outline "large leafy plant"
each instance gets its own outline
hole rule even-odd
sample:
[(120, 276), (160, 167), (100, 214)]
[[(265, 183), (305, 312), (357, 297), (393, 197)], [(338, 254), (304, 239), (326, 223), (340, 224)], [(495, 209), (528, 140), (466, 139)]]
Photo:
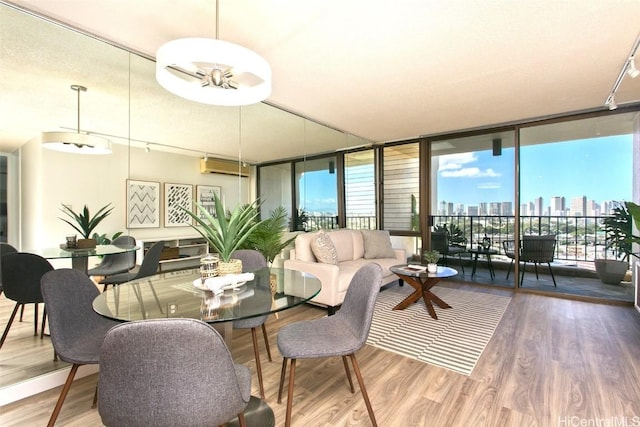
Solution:
[(258, 208), (261, 203), (257, 200), (250, 204), (242, 206), (238, 206), (231, 212), (227, 214), (221, 201), (217, 194), (214, 193), (214, 206), (215, 216), (211, 215), (204, 206), (196, 202), (196, 212), (192, 212), (185, 208), (181, 208), (196, 222), (192, 227), (202, 235), (207, 241), (211, 249), (214, 249), (219, 255), (223, 262), (229, 262), (234, 251), (239, 248), (258, 226), (260, 222), (255, 222), (258, 217)]
[(612, 249), (617, 257), (620, 257), (622, 261), (627, 261), (630, 256), (640, 256), (637, 254), (633, 253), (633, 243), (640, 244), (640, 236), (633, 236), (633, 223), (635, 222), (637, 229), (640, 224), (640, 206), (632, 202), (626, 202), (624, 203), (618, 203), (613, 210), (612, 215), (606, 217), (602, 220), (603, 230), (605, 233), (605, 245), (606, 249)]
[(98, 210), (94, 216), (91, 216), (87, 205), (85, 205), (82, 211), (78, 213), (74, 212), (69, 206), (63, 204), (60, 210), (71, 219), (59, 218), (68, 224), (81, 234), (80, 235), (85, 239), (90, 239), (92, 231), (97, 227), (99, 223), (109, 215), (113, 209), (109, 203)]
[(278, 254), (294, 240), (295, 236), (289, 239), (283, 240), (284, 231), (287, 229), (288, 219), (287, 212), (284, 207), (280, 206), (273, 210), (270, 217), (259, 222), (257, 226), (248, 238), (248, 247), (257, 250), (263, 254), (269, 265), (271, 265)]

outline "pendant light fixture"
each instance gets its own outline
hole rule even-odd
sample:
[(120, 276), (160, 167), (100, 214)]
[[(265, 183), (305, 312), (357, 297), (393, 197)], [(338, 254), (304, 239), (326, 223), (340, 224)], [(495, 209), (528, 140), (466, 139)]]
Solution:
[(42, 143), (45, 148), (57, 151), (80, 154), (111, 154), (110, 141), (104, 138), (98, 136), (80, 132), (80, 92), (86, 92), (88, 88), (78, 85), (72, 85), (71, 89), (77, 92), (77, 132), (42, 132)]
[(226, 106), (236, 106), (258, 103), (271, 95), (271, 69), (266, 60), (256, 53), (242, 46), (219, 39), (219, 11), (218, 0), (216, 0), (216, 39), (198, 38), (186, 38), (170, 41), (161, 46), (156, 53), (156, 79), (161, 86), (170, 92), (183, 98), (206, 104)]

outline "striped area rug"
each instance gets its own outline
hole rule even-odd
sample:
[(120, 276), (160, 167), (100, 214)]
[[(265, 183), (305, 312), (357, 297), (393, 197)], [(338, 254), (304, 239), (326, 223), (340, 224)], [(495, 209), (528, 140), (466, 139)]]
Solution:
[(438, 320), (431, 318), (422, 299), (404, 310), (391, 310), (414, 289), (406, 284), (402, 287), (392, 287), (381, 292), (377, 300), (371, 329), (367, 344), (427, 363), (448, 369), (466, 375), (470, 375), (484, 349), (491, 338), (511, 299), (510, 297), (440, 287), (436, 286), (430, 290), (450, 305), (452, 309), (442, 309), (434, 304)]

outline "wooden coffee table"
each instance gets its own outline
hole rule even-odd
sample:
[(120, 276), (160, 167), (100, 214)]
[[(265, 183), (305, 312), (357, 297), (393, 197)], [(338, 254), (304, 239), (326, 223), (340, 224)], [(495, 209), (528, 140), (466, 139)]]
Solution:
[(414, 288), (414, 292), (394, 307), (393, 310), (402, 310), (422, 298), (431, 317), (437, 320), (437, 316), (433, 306), (433, 302), (443, 309), (452, 308), (448, 304), (429, 290), (438, 283), (441, 279), (451, 277), (459, 273), (453, 268), (438, 266), (437, 273), (429, 273), (425, 270), (419, 271), (411, 269), (406, 265), (401, 265), (391, 266), (390, 271), (397, 275), (404, 281)]

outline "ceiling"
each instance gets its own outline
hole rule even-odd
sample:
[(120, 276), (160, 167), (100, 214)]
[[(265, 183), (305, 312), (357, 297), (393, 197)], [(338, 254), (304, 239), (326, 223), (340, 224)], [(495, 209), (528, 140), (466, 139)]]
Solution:
[[(429, 1), (333, 0), (313, 1), (279, 0), (219, 0), (219, 38), (245, 46), (264, 56), (273, 69), (273, 92), (266, 102), (348, 134), (331, 141), (319, 137), (316, 145), (306, 144), (304, 152), (315, 153), (359, 145), (366, 141), (385, 142), (571, 112), (602, 108), (640, 30), (640, 0), (551, 0)], [(215, 3), (211, 0), (20, 0), (11, 2), (151, 57), (164, 42), (183, 37), (215, 37)], [(301, 141), (274, 134), (272, 143), (260, 143), (259, 131), (252, 146), (243, 139), (244, 156), (255, 162), (301, 155)], [(27, 142), (8, 130), (14, 108), (7, 106), (4, 92), (3, 121), (0, 138), (5, 151)], [(615, 98), (619, 105), (640, 101), (640, 78), (633, 79), (625, 76)], [(181, 119), (160, 120), (147, 114), (134, 119), (136, 127), (180, 126)], [(209, 149), (201, 144), (202, 137), (191, 137), (183, 130), (180, 145), (198, 150), (224, 153), (223, 148)], [(73, 113), (76, 99), (65, 83), (57, 98)], [(41, 71), (29, 90), (41, 90), (48, 85), (46, 69)], [(190, 101), (182, 101), (191, 115), (210, 114)], [(258, 107), (246, 107), (245, 113), (281, 115), (273, 108), (266, 113)], [(35, 131), (43, 131), (40, 120), (30, 120)], [(221, 138), (226, 131), (220, 129), (206, 138)], [(164, 103), (173, 103), (171, 94), (162, 94)], [(316, 125), (308, 121), (303, 126), (308, 133)], [(220, 114), (238, 116), (237, 110), (227, 110)], [(4, 81), (0, 90), (7, 91), (12, 82)], [(15, 36), (16, 40), (30, 35), (24, 32)], [(30, 94), (21, 93), (22, 99), (32, 99)], [(131, 132), (117, 129), (116, 134)], [(73, 116), (66, 124), (74, 125)], [(101, 61), (97, 53), (93, 62)]]

